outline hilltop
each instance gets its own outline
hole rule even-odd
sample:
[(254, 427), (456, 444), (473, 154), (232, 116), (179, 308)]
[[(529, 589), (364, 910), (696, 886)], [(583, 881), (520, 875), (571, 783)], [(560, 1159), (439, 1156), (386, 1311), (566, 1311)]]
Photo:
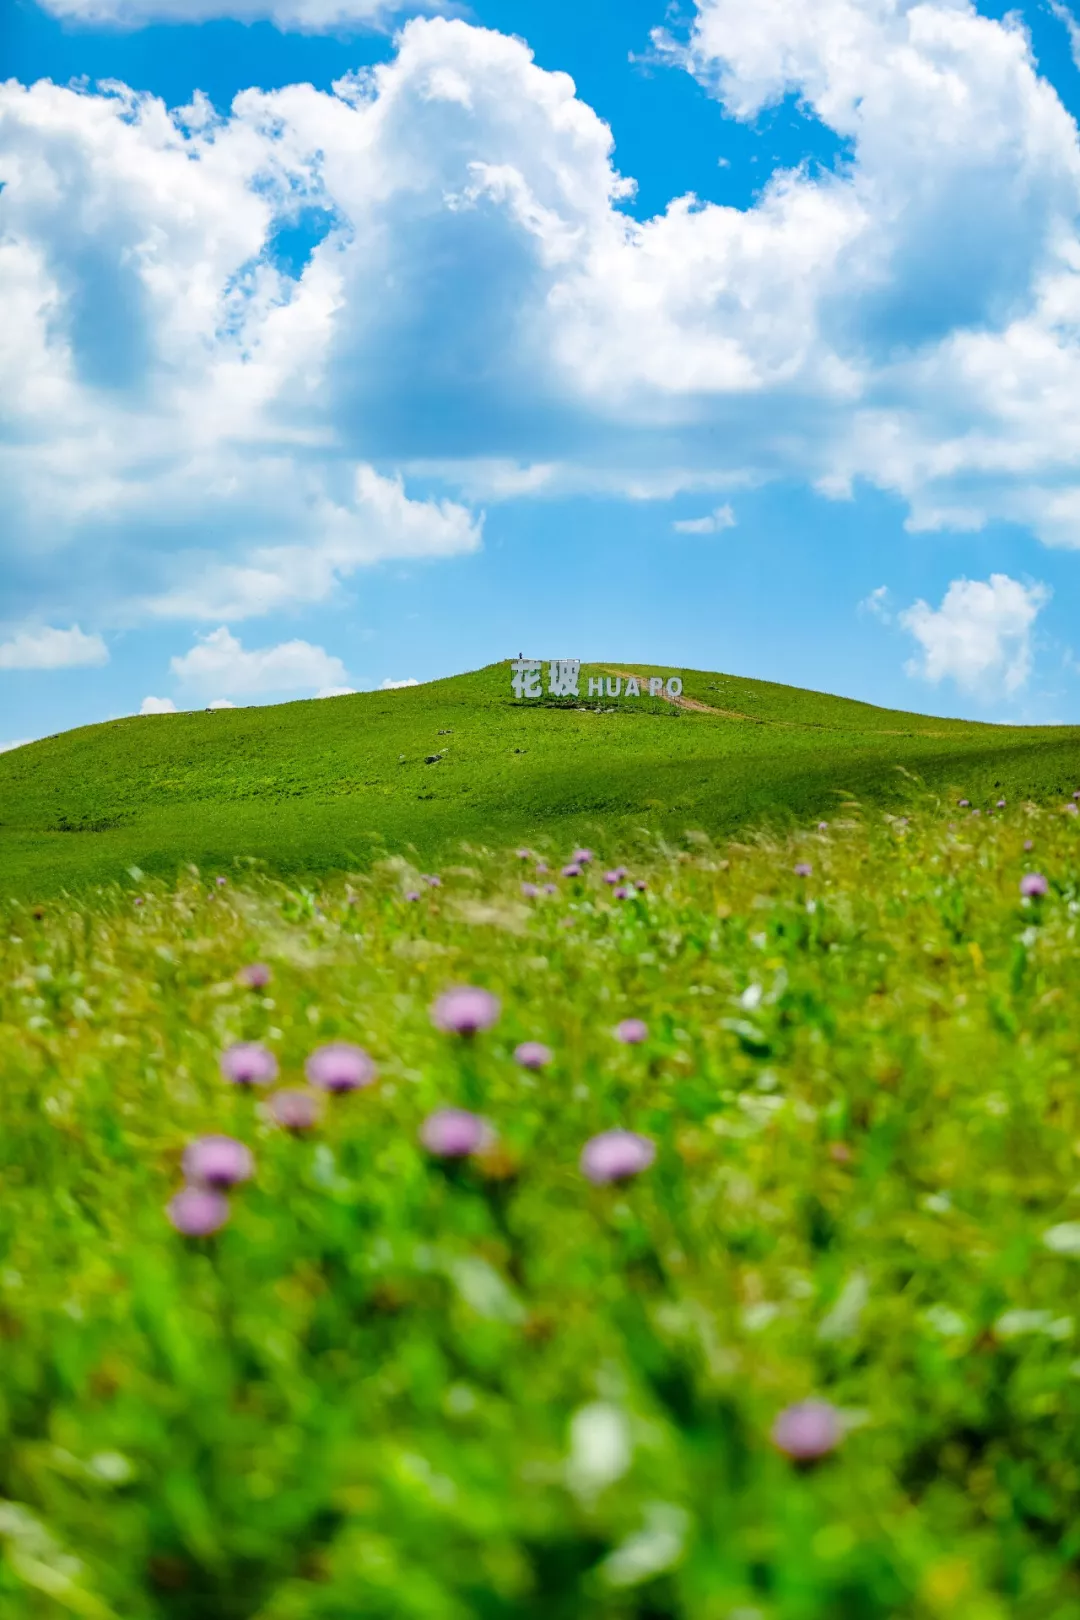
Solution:
[[(844, 793), (871, 802), (897, 802), (910, 788), (911, 775), (938, 791), (960, 790), (975, 803), (999, 796), (1041, 800), (1068, 793), (1080, 782), (1080, 727), (1003, 727), (920, 716), (772, 683), (695, 670), (679, 670), (685, 689), (678, 705), (661, 699), (519, 702), (512, 696), (508, 661), (412, 688), (269, 706), (133, 717), (63, 733), (0, 756), (0, 888), (9, 893), (41, 893), (111, 880), (133, 865), (168, 878), (182, 865), (222, 866), (246, 855), (291, 876), (367, 866), (377, 855), (407, 850), (426, 862), (466, 840), (500, 846), (519, 840), (621, 837), (642, 826), (674, 837), (691, 828), (727, 835), (752, 821), (827, 817)], [(647, 666), (595, 663), (585, 673), (669, 674)]]

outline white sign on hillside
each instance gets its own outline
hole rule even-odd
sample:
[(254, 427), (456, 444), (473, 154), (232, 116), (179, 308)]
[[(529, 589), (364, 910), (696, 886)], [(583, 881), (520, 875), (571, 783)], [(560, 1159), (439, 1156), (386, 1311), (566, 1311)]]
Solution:
[(621, 697), (636, 698), (641, 696), (677, 698), (683, 693), (683, 682), (680, 676), (638, 678), (629, 674), (624, 680), (622, 676), (589, 676), (587, 694), (581, 692), (581, 661), (576, 659), (544, 660), (519, 657), (511, 662), (513, 692), (518, 699), (538, 699), (544, 696), (542, 684), (545, 662), (547, 673), (547, 695), (559, 697)]

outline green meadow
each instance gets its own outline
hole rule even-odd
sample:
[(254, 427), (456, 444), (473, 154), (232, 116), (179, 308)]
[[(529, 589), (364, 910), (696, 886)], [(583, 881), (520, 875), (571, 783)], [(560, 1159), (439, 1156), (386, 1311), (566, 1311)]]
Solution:
[[(720, 836), (752, 823), (792, 824), (829, 814), (843, 791), (881, 805), (899, 805), (915, 778), (933, 788), (1040, 800), (1070, 792), (1080, 778), (1080, 729), (988, 726), (901, 713), (794, 688), (684, 669), (686, 707), (651, 699), (515, 703), (507, 662), (480, 671), (414, 688), (266, 707), (129, 718), (69, 732), (0, 756), (0, 893), (44, 894), (113, 880), (131, 865), (170, 879), (184, 864), (219, 865), (241, 854), (257, 858), (281, 876), (308, 877), (363, 868), (383, 854), (413, 854), (427, 862), (446, 857), (463, 838), (496, 848), (550, 832), (566, 839), (629, 836), (640, 825), (673, 837), (689, 827)], [(631, 666), (584, 667), (583, 692), (589, 675)], [(672, 672), (632, 666), (640, 676)]]
[[(613, 840), (575, 877), (560, 873), (571, 846), (545, 837), (536, 858), (472, 849), (429, 873), (399, 856), (318, 885), (256, 875), (242, 860), (164, 883), (138, 871), (88, 897), (4, 902), (0, 948), (0, 1614), (16, 1620), (828, 1620), (1073, 1620), (1080, 1611), (1080, 1104), (1075, 986), (1080, 959), (1080, 819), (1056, 805), (980, 803), (978, 816), (925, 799), (903, 817), (866, 804), (786, 834)], [(223, 1133), (250, 1149), (254, 1174), (227, 1194), (226, 1219), (211, 1236), (183, 1236), (168, 1219), (190, 1143)], [(374, 1084), (330, 1097), (309, 1130), (283, 1129), (274, 1097), (301, 1088), (310, 1052), (335, 1040), (359, 1044), (376, 1063)], [(613, 1127), (646, 1136), (656, 1155), (636, 1176), (599, 1185), (582, 1173), (583, 1144)], [(431, 1005), (453, 984), (483, 986), (500, 1000), (493, 1024), (471, 1037), (435, 1027)], [(419, 1138), (433, 1109), (471, 1109), (492, 1133), (469, 1158), (439, 1158)], [(825, 1401), (836, 1431), (816, 1459), (791, 1455), (774, 1425), (788, 1407)], [(238, 1041), (274, 1054), (278, 1078), (246, 1089), (223, 1078), (219, 1058)], [(513, 1056), (521, 1041), (544, 1042), (551, 1062), (531, 1071)], [(531, 739), (567, 716), (517, 717)], [(646, 1025), (637, 1045), (614, 1033), (630, 1017)], [(1046, 894), (1022, 897), (1021, 878), (1044, 874)], [(682, 738), (696, 721), (657, 719)], [(629, 868), (616, 885), (598, 856)]]

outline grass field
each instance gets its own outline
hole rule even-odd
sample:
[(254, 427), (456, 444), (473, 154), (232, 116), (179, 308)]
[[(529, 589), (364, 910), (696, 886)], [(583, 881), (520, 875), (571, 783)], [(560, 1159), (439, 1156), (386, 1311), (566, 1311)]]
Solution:
[[(845, 790), (868, 802), (897, 805), (910, 785), (898, 766), (939, 790), (1046, 800), (1070, 789), (1080, 768), (1080, 729), (1000, 727), (930, 719), (783, 686), (694, 671), (682, 671), (690, 707), (676, 708), (657, 699), (606, 702), (601, 713), (564, 702), (534, 706), (514, 702), (506, 663), (416, 688), (268, 707), (131, 718), (69, 732), (0, 756), (0, 893), (40, 895), (116, 879), (131, 864), (169, 879), (188, 861), (203, 867), (253, 855), (280, 875), (309, 876), (364, 867), (383, 853), (414, 853), (425, 862), (446, 858), (462, 838), (496, 848), (551, 831), (566, 839), (629, 835), (640, 825), (673, 836), (690, 826), (721, 835), (763, 818), (806, 820), (829, 814)], [(588, 673), (627, 666), (586, 666)]]
[[(549, 873), (512, 853), (459, 856), (433, 882), (398, 858), (317, 887), (210, 869), (169, 886), (138, 874), (83, 901), (5, 902), (0, 936), (0, 1611), (7, 1620), (669, 1620), (1073, 1620), (1080, 1611), (1080, 1362), (1076, 1310), (1080, 1241), (1080, 1104), (1075, 987), (1080, 959), (1080, 818), (1052, 808), (983, 802), (980, 815), (926, 805), (907, 820), (857, 807), (790, 837), (606, 846), (630, 872), (608, 883), (597, 860), (564, 878), (568, 844), (545, 841)], [(254, 1174), (228, 1195), (213, 1236), (184, 1236), (169, 1223), (190, 1143), (221, 1132), (251, 1150)], [(374, 1085), (326, 1097), (319, 1123), (290, 1132), (273, 1117), (315, 1047), (358, 1042), (378, 1065)], [(600, 1184), (582, 1172), (583, 1144), (614, 1127), (645, 1136), (656, 1152), (630, 1179)], [(495, 1133), (469, 1158), (442, 1158), (419, 1140), (425, 1119), (447, 1105), (472, 1111)], [(473, 1037), (436, 1027), (429, 1009), (455, 983), (497, 995), (498, 1017)], [(276, 1059), (278, 1080), (245, 1089), (218, 1067), (235, 1042), (258, 1043)], [(810, 1398), (823, 1402), (817, 1461), (797, 1458), (785, 1410)], [(584, 717), (510, 716), (529, 739)], [(121, 739), (195, 731), (183, 721), (117, 727)], [(551, 1050), (540, 1070), (514, 1059), (526, 1040)], [(706, 735), (695, 720), (656, 720), (679, 737)], [(614, 1033), (628, 1018), (646, 1026), (637, 1043)], [(243, 981), (253, 962), (270, 969), (261, 987)]]

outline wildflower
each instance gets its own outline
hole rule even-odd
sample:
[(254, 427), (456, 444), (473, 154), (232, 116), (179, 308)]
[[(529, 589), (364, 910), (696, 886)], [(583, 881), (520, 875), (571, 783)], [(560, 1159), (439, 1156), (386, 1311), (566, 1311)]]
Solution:
[(552, 1061), (552, 1054), (549, 1048), (540, 1042), (530, 1041), (519, 1044), (515, 1050), (514, 1055), (515, 1061), (521, 1066), (527, 1069), (536, 1070), (544, 1067)]
[(621, 866), (605, 872), (603, 880), (607, 884), (612, 885), (620, 883), (626, 875), (626, 868)]
[(493, 1138), (491, 1127), (480, 1117), (467, 1111), (454, 1108), (445, 1108), (437, 1111), (429, 1116), (421, 1128), (420, 1139), (424, 1147), (435, 1156), (449, 1158), (467, 1157), (488, 1144)]
[(238, 976), (240, 981), (249, 988), (258, 989), (265, 987), (269, 983), (271, 976), (271, 970), (267, 965), (260, 963), (252, 963), (245, 966), (241, 969)]
[(197, 1186), (189, 1186), (176, 1195), (167, 1206), (167, 1216), (176, 1230), (186, 1236), (199, 1237), (210, 1235), (224, 1225), (229, 1215), (229, 1205), (225, 1195), (213, 1189)]
[(135, 896), (133, 903), (136, 908), (142, 907), (145, 903), (144, 898), (140, 896)]
[(516, 850), (516, 857), (521, 860), (527, 860), (532, 858), (532, 851), (523, 847)]
[(1006, 800), (1002, 798), (997, 801), (997, 808), (1002, 809), (1006, 807)]
[(636, 1018), (631, 1018), (621, 1021), (614, 1031), (616, 1039), (625, 1044), (635, 1045), (645, 1041), (648, 1035), (647, 1025), (641, 1020)]
[(1020, 880), (1020, 894), (1026, 898), (1035, 898), (1045, 896), (1049, 890), (1048, 879), (1041, 873), (1027, 873)]
[(549, 869), (547, 863), (541, 860), (537, 860), (535, 868), (536, 875), (543, 875), (547, 873)]
[(350, 1043), (340, 1042), (322, 1046), (310, 1055), (304, 1068), (309, 1082), (323, 1090), (336, 1093), (365, 1088), (373, 1083), (377, 1071), (374, 1062), (363, 1049)]
[(817, 829), (819, 832), (823, 832), (827, 830), (829, 825), (827, 821), (820, 821), (817, 825)]
[(582, 869), (580, 865), (573, 862), (563, 867), (561, 875), (566, 878), (579, 878), (582, 874)]
[(431, 1016), (435, 1026), (446, 1032), (471, 1036), (492, 1026), (499, 1018), (500, 1004), (498, 998), (488, 991), (480, 988), (464, 986), (450, 989), (438, 998), (431, 1010)]
[(410, 903), (419, 901), (421, 897), (420, 893), (417, 891), (407, 891), (404, 896), (405, 900)]
[(808, 877), (812, 875), (812, 864), (805, 862), (799, 862), (794, 866), (793, 871), (796, 876), (803, 877)]
[(613, 897), (618, 900), (624, 900), (630, 897), (633, 891), (624, 885), (621, 885), (613, 890)]
[(250, 1178), (254, 1172), (254, 1162), (251, 1152), (243, 1143), (225, 1135), (210, 1135), (193, 1141), (185, 1151), (183, 1159), (184, 1174), (190, 1183), (220, 1190)]
[(1074, 791), (1072, 796), (1074, 800), (1076, 799), (1080, 799), (1080, 789)]
[(1033, 839), (1025, 839), (1023, 847), (1025, 851), (1030, 851), (1033, 847)]
[(239, 1085), (261, 1085), (269, 1083), (276, 1077), (278, 1070), (277, 1060), (272, 1052), (259, 1043), (238, 1043), (225, 1050), (220, 1059), (221, 1072), (226, 1079)]
[(972, 817), (980, 816), (981, 812), (980, 809), (977, 807), (972, 809), (971, 813)]
[(543, 887), (543, 892), (547, 894), (553, 894), (557, 893), (557, 885), (548, 881)]
[(598, 1185), (626, 1179), (647, 1169), (655, 1159), (655, 1144), (648, 1138), (624, 1129), (613, 1129), (591, 1138), (582, 1150), (580, 1164), (582, 1172), (589, 1180)]
[(958, 801), (958, 807), (963, 808), (970, 808), (970, 801), (965, 798)]
[(296, 1132), (309, 1129), (318, 1122), (321, 1109), (320, 1100), (316, 1094), (308, 1091), (294, 1089), (280, 1091), (274, 1094), (268, 1103), (268, 1111), (275, 1122), (284, 1128)]
[(424, 875), (423, 880), (429, 887), (434, 888), (441, 887), (441, 878), (437, 875)]
[(521, 885), (521, 892), (524, 897), (529, 898), (536, 898), (541, 892), (538, 886), (530, 882), (523, 882)]
[(587, 848), (579, 848), (573, 852), (571, 858), (572, 862), (583, 865), (587, 864), (593, 860), (593, 851)]
[(837, 1411), (830, 1403), (820, 1400), (807, 1400), (789, 1406), (780, 1413), (773, 1426), (772, 1439), (777, 1448), (796, 1461), (805, 1462), (816, 1460), (836, 1448), (843, 1436)]
[(226, 886), (228, 880), (223, 876), (218, 876), (216, 879), (216, 885), (220, 888)]
[(1072, 815), (1076, 815), (1079, 813), (1077, 803), (1067, 803), (1064, 807), (1065, 813)]
[(647, 882), (643, 879), (638, 879), (635, 884), (636, 889), (640, 892), (645, 892), (647, 889)]

